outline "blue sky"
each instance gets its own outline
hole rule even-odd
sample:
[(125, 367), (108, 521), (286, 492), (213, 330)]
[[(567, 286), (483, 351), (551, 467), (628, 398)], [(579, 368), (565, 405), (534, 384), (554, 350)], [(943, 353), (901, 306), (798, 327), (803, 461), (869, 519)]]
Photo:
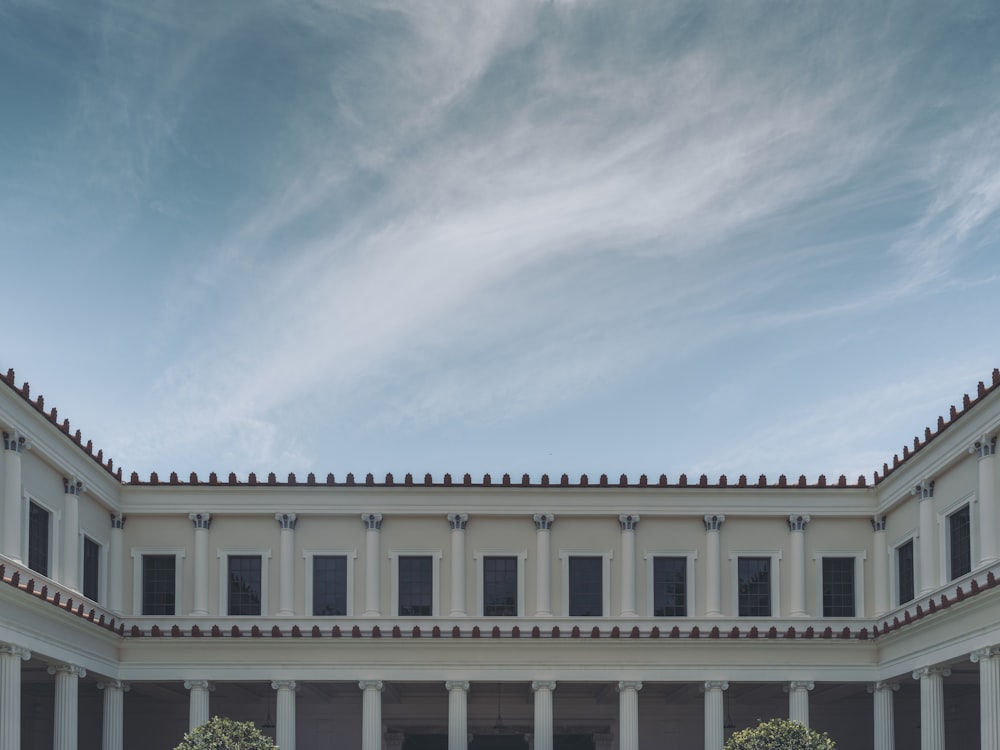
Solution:
[(463, 474), (708, 474), (869, 476), (1000, 364), (996, 318), (1000, 283), (1000, 7), (994, 2), (645, 1), (621, 2), (254, 0), (239, 3), (9, 0), (0, 7), (0, 267), (3, 292), (0, 359), (127, 471), (189, 472)]

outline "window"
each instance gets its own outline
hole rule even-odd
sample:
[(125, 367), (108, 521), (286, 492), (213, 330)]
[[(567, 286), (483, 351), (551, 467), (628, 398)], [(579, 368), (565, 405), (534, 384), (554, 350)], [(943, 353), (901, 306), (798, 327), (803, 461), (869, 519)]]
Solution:
[(177, 559), (174, 554), (155, 554), (151, 555), (142, 555), (142, 592), (141, 615), (174, 615), (176, 611), (176, 593)]
[(568, 591), (569, 595), (568, 610), (568, 615), (572, 617), (598, 617), (603, 616), (603, 600), (604, 596), (603, 577), (603, 559), (599, 557), (579, 557), (575, 556), (568, 559)]
[(687, 616), (687, 577), (688, 561), (686, 557), (663, 557), (654, 557), (652, 566), (653, 584), (653, 616), (682, 617)]
[(347, 614), (347, 598), (348, 591), (347, 578), (348, 564), (346, 555), (312, 555), (312, 614), (316, 616), (343, 616)]
[(28, 548), (28, 568), (42, 575), (49, 576), (50, 523), (50, 512), (33, 502), (29, 502)]
[(82, 592), (84, 596), (94, 601), (98, 601), (99, 595), (100, 558), (101, 552), (100, 545), (85, 535), (83, 546), (83, 587)]
[(824, 617), (856, 617), (855, 576), (856, 559), (852, 557), (822, 557), (822, 611)]
[(764, 617), (771, 616), (772, 611), (771, 596), (771, 557), (739, 557), (737, 566), (738, 584), (738, 616)]
[(518, 616), (518, 562), (515, 556), (488, 556), (483, 558), (483, 616)]
[(259, 616), (262, 612), (262, 558), (258, 555), (234, 555), (228, 555), (228, 614), (232, 616)]
[(949, 576), (952, 580), (968, 573), (971, 569), (971, 537), (970, 506), (966, 505), (948, 516), (949, 562)]
[(431, 616), (433, 612), (433, 559), (429, 556), (419, 556), (403, 555), (398, 558), (398, 616)]
[(914, 542), (912, 538), (896, 548), (896, 568), (897, 590), (898, 597), (897, 604), (901, 605), (915, 598)]

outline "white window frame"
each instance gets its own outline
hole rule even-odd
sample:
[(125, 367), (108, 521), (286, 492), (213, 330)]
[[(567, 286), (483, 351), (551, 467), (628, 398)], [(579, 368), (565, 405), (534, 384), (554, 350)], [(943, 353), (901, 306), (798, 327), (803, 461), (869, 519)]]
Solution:
[(104, 602), (107, 598), (107, 568), (108, 552), (107, 545), (85, 530), (81, 530), (79, 534), (77, 568), (79, 572), (79, 578), (80, 592), (83, 592), (85, 540), (89, 540), (98, 546), (99, 563), (98, 578), (98, 599), (92, 600), (98, 603)]
[(183, 578), (183, 560), (186, 555), (186, 548), (172, 547), (131, 547), (130, 552), (133, 563), (133, 615), (139, 617), (155, 617), (155, 615), (142, 615), (142, 600), (143, 570), (142, 559), (144, 555), (175, 556), (175, 610), (172, 616), (178, 616), (181, 603), (181, 590)]
[(970, 533), (970, 572), (976, 569), (980, 558), (979, 549), (979, 535), (977, 531), (979, 526), (978, 511), (978, 505), (975, 493), (969, 493), (940, 510), (937, 517), (939, 548), (943, 552), (940, 556), (939, 580), (945, 583), (950, 583), (956, 579), (951, 576), (950, 566), (951, 560), (951, 541), (949, 517), (963, 508), (966, 504), (969, 508)]
[(557, 555), (561, 563), (561, 597), (562, 613), (564, 617), (569, 617), (569, 559), (574, 557), (602, 558), (602, 618), (610, 617), (611, 610), (611, 573), (610, 564), (613, 557), (613, 551), (602, 552), (590, 550), (568, 549), (560, 549)]
[(733, 617), (739, 617), (739, 598), (738, 563), (740, 558), (770, 558), (771, 612), (769, 616), (773, 618), (780, 618), (782, 614), (781, 604), (780, 565), (783, 553), (779, 550), (740, 550), (730, 552), (729, 556), (731, 571), (730, 575), (731, 589), (731, 611)]
[[(48, 503), (41, 500), (29, 491), (22, 494), (22, 530), (22, 542), (21, 547), (24, 566), (27, 568), (30, 555), (29, 544), (30, 504), (33, 503), (50, 513), (48, 548), (48, 565), (49, 573), (43, 577), (53, 581), (61, 582), (61, 555), (62, 545), (57, 542), (61, 537), (61, 512)], [(31, 572), (37, 575), (44, 575), (32, 570)]]
[(432, 617), (440, 616), (440, 562), (443, 557), (442, 549), (390, 549), (388, 556), (391, 562), (391, 592), (390, 611), (392, 617), (399, 617), (399, 573), (398, 566), (400, 557), (408, 556), (421, 557), (430, 557), (432, 561)]
[(312, 617), (318, 616), (313, 614), (313, 587), (314, 569), (313, 558), (317, 556), (341, 556), (346, 558), (346, 610), (345, 617), (354, 617), (354, 569), (357, 552), (357, 548), (304, 548), (301, 555), (305, 561), (304, 565), (305, 599), (305, 611), (307, 616)]
[(694, 567), (697, 556), (697, 551), (654, 550), (644, 552), (643, 558), (646, 562), (646, 591), (647, 615), (654, 618), (654, 558), (686, 558), (686, 599), (685, 604), (687, 617), (692, 617), (696, 611), (695, 606), (696, 602), (695, 595), (695, 574)]
[(266, 617), (269, 613), (269, 561), (272, 555), (270, 548), (228, 548), (218, 550), (219, 568), (219, 610), (220, 616), (227, 617), (243, 617), (243, 615), (228, 615), (228, 564), (230, 556), (259, 556), (261, 560), (261, 608), (260, 617)]
[[(816, 606), (815, 611), (818, 617), (824, 618), (823, 611), (823, 559), (828, 558), (854, 558), (854, 598), (855, 618), (865, 617), (864, 562), (867, 558), (867, 552), (863, 550), (824, 550), (814, 554), (816, 589)], [(832, 619), (843, 619), (841, 618), (828, 618)]]
[(476, 549), (473, 553), (476, 575), (476, 616), (484, 618), (484, 558), (489, 557), (514, 557), (517, 561), (517, 617), (523, 617), (525, 613), (525, 572), (527, 557), (527, 550), (523, 549), (518, 551), (488, 549), (484, 550)]
[[(920, 559), (921, 550), (919, 534), (917, 528), (912, 528), (895, 539), (889, 546), (890, 564), (890, 609), (896, 609), (919, 599), (922, 586)], [(914, 598), (905, 602), (899, 602), (899, 568), (898, 555), (899, 549), (910, 541), (913, 541), (913, 572)]]

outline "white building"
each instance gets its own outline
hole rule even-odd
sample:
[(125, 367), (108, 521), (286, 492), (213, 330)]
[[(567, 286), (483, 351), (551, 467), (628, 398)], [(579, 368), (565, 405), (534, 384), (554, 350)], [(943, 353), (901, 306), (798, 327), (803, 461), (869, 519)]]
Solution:
[(126, 477), (9, 373), (0, 381), (0, 423), (4, 448), (0, 471), (0, 750), (172, 749), (183, 733), (215, 713), (271, 725), (282, 750), (342, 748), (428, 750), (721, 748), (725, 735), (762, 717), (789, 716), (831, 734), (841, 748), (1000, 749), (1000, 530), (995, 445), (1000, 426), (1000, 371), (871, 479), (624, 477), (385, 477)]

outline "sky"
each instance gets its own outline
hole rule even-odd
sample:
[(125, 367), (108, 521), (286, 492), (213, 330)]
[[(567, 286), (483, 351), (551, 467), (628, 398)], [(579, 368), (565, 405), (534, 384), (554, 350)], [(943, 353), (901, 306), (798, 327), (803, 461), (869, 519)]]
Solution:
[(0, 5), (0, 370), (10, 368), (127, 473), (306, 473), (502, 475), (700, 475), (870, 476), (1000, 365), (997, 326), (1000, 265), (1000, 4), (984, 1), (653, 0), (546, 2), (535, 0), (243, 0), (239, 3), (9, 0)]

